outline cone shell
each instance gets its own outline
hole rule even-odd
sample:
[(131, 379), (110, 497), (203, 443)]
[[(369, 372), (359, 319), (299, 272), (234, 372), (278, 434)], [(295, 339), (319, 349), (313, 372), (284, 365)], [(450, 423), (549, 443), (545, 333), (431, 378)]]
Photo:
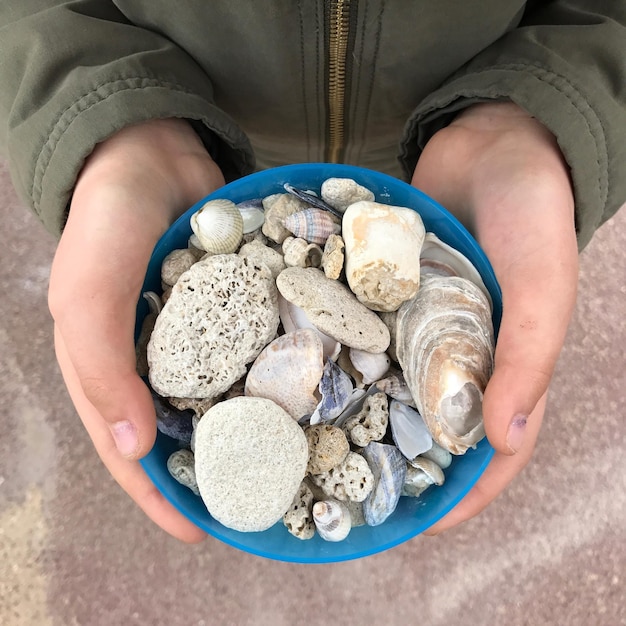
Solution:
[(494, 337), (490, 305), (481, 290), (468, 280), (458, 277), (427, 276), (423, 277), (419, 293), (399, 309), (397, 323), (397, 353), (405, 378), (418, 409), (437, 443), (454, 454), (462, 454), (484, 437), (482, 414), (482, 397), (493, 368)]
[(359, 201), (349, 206), (343, 217), (342, 232), (345, 244), (345, 271), (347, 280), (351, 289), (362, 303), (375, 311), (393, 311), (398, 309), (402, 303), (412, 298), (418, 291), (420, 279), (420, 252), (426, 231), (419, 214), (411, 209), (366, 201)]
[(297, 237), (304, 239), (311, 243), (324, 244), (331, 234), (338, 234), (341, 230), (341, 225), (337, 223), (337, 219), (332, 216), (329, 212), (316, 208), (308, 208), (288, 216), (283, 221), (283, 226)]
[(243, 236), (243, 219), (241, 214), (234, 203), (225, 199), (207, 201), (200, 209), (191, 216), (190, 225), (202, 249), (213, 254), (227, 254), (236, 251)]

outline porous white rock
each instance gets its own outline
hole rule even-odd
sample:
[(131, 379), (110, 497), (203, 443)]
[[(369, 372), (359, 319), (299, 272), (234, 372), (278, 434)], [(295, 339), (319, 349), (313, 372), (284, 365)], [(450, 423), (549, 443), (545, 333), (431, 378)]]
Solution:
[(311, 323), (322, 332), (347, 346), (371, 352), (384, 352), (389, 346), (390, 336), (388, 328), (375, 313), (359, 302), (351, 291), (339, 281), (327, 278), (321, 270), (313, 268), (288, 267), (279, 274), (276, 284), (282, 296), (288, 301), (303, 309)]
[(304, 480), (300, 486), (298, 492), (294, 498), (290, 507), (283, 517), (283, 522), (289, 533), (302, 540), (306, 540), (312, 538), (315, 534), (315, 524), (313, 520), (312, 510), (314, 501), (313, 492)]
[(241, 396), (216, 404), (198, 423), (195, 440), (195, 469), (200, 494), (210, 514), (223, 525), (242, 532), (263, 531), (281, 519), (290, 507), (304, 478), (308, 459), (308, 445), (302, 429), (288, 414), (271, 400)]
[(327, 472), (311, 476), (312, 482), (321, 488), (325, 495), (342, 501), (351, 500), (358, 502), (364, 501), (371, 492), (374, 485), (374, 476), (365, 458), (356, 452), (349, 452), (343, 462)]
[(147, 350), (150, 382), (157, 393), (165, 397), (171, 396), (185, 398), (214, 398), (221, 394), (246, 373), (246, 364), (254, 360), (264, 347), (276, 334), (279, 322), (277, 295), (275, 283), (267, 267), (250, 259), (233, 254), (209, 256), (198, 262), (180, 277), (156, 322)]
[(257, 263), (262, 263), (266, 265), (275, 279), (278, 275), (286, 266), (283, 256), (277, 251), (271, 248), (258, 239), (254, 239), (240, 247), (238, 254), (243, 257), (248, 257)]
[(163, 283), (169, 286), (173, 286), (181, 275), (191, 267), (198, 259), (192, 250), (187, 249), (175, 249), (167, 255), (163, 261), (161, 268), (161, 279)]
[(320, 191), (322, 199), (337, 210), (344, 212), (350, 204), (359, 201), (374, 201), (375, 197), (373, 192), (362, 186), (352, 179), (348, 178), (340, 178), (334, 177), (328, 179), (323, 182)]
[(365, 398), (362, 409), (357, 413), (351, 417), (343, 424), (342, 428), (349, 440), (356, 445), (361, 447), (365, 447), (372, 441), (378, 441), (382, 439), (387, 429), (389, 413), (387, 397), (385, 393), (375, 393)]

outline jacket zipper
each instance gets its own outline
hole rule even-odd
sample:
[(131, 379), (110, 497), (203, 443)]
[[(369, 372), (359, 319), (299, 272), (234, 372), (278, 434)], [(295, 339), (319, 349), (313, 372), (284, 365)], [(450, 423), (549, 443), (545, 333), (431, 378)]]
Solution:
[(349, 66), (348, 61), (351, 28), (355, 11), (351, 11), (351, 0), (331, 0), (329, 4), (328, 23), (328, 58), (327, 74), (328, 78), (327, 91), (328, 124), (326, 158), (327, 162), (336, 163), (341, 162), (343, 157), (346, 120), (345, 119), (346, 87)]

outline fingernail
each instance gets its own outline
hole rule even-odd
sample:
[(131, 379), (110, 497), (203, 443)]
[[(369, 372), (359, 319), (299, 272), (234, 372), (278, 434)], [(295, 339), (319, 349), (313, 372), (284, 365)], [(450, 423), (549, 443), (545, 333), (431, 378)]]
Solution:
[(112, 424), (110, 427), (112, 433), (118, 450), (123, 456), (128, 457), (132, 456), (136, 453), (139, 443), (136, 428), (130, 421), (124, 420)]
[(522, 447), (525, 434), (525, 430), (528, 418), (526, 415), (518, 414), (512, 420), (507, 433), (507, 444), (512, 452), (517, 453)]

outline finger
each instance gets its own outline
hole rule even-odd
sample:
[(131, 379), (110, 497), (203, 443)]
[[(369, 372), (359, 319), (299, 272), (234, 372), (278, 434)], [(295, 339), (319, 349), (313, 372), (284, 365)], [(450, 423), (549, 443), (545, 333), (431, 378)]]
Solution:
[(200, 541), (206, 536), (204, 532), (187, 519), (172, 506), (155, 487), (137, 461), (130, 461), (120, 456), (109, 428), (93, 405), (83, 393), (81, 382), (74, 368), (64, 341), (57, 328), (55, 328), (55, 344), (57, 357), (67, 387), (75, 407), (103, 463), (116, 481), (144, 511), (148, 517), (169, 534), (185, 542), (192, 543)]
[(473, 488), (458, 505), (438, 522), (422, 534), (429, 536), (434, 536), (474, 517), (487, 507), (513, 480), (522, 470), (531, 458), (538, 434), (545, 409), (547, 394), (544, 394), (531, 415), (532, 426), (518, 454), (511, 456), (502, 454), (497, 452), (481, 477)]
[[(479, 240), (491, 262), (502, 290), (503, 313), (496, 347), (493, 373), (485, 391), (483, 402), (483, 415), (487, 437), (496, 450), (505, 454), (513, 454), (521, 450), (528, 426), (529, 418), (538, 401), (546, 392), (562, 347), (576, 297), (578, 262), (575, 234), (567, 208), (553, 210), (552, 199), (555, 204), (559, 200), (543, 193), (527, 200), (534, 203), (534, 209), (520, 209), (518, 198), (512, 198), (510, 206), (504, 198), (493, 211), (483, 211), (477, 223)], [(542, 228), (527, 236), (528, 222), (538, 218), (543, 209)]]
[(50, 308), (85, 396), (109, 426), (121, 454), (130, 459), (140, 458), (152, 448), (156, 434), (156, 421), (150, 393), (137, 374), (134, 344), (135, 309), (147, 264), (156, 236), (142, 237), (139, 216), (108, 206), (94, 206), (87, 220), (85, 212), (71, 212), (53, 264), (50, 289)]

